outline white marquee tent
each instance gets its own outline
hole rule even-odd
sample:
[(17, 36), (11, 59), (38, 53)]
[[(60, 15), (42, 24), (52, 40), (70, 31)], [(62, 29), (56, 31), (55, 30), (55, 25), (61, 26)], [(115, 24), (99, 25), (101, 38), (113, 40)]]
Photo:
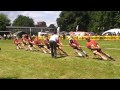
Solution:
[(111, 29), (109, 30), (108, 30), (102, 33), (102, 35), (106, 35), (107, 33), (116, 34), (116, 36), (119, 32), (120, 34), (120, 29)]

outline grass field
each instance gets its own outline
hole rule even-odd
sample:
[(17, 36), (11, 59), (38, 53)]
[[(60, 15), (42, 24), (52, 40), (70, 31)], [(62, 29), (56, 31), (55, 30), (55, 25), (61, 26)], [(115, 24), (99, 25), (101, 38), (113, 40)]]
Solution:
[[(115, 61), (105, 61), (97, 59), (92, 59), (95, 58), (95, 57), (90, 50), (89, 50), (85, 47), (82, 48), (87, 52), (88, 52), (89, 58), (83, 58), (76, 56), (71, 47), (66, 47), (68, 46), (63, 47), (65, 51), (69, 54), (69, 56), (55, 59), (51, 58), (50, 54), (45, 54), (40, 52), (36, 52), (21, 50), (16, 50), (15, 45), (14, 45), (12, 40), (0, 40), (0, 46), (2, 49), (0, 52), (0, 78), (3, 79), (120, 79), (120, 41), (98, 41), (104, 51), (112, 56), (117, 60)], [(84, 41), (80, 41), (81, 45), (84, 46), (85, 46), (86, 42)], [(68, 45), (68, 41), (64, 40), (63, 39), (63, 44)], [(107, 48), (111, 48), (112, 49), (107, 49)]]

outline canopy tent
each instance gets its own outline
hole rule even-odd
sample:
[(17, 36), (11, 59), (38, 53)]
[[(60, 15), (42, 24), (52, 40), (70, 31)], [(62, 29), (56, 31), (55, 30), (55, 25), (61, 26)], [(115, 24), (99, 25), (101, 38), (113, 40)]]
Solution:
[(112, 29), (108, 30), (102, 33), (102, 35), (105, 35), (109, 33), (112, 34), (116, 34), (116, 36), (119, 32), (120, 34), (120, 29)]
[(26, 33), (22, 31), (18, 31), (14, 33), (13, 36), (18, 36), (16, 37), (21, 38), (22, 36), (22, 34), (26, 34)]

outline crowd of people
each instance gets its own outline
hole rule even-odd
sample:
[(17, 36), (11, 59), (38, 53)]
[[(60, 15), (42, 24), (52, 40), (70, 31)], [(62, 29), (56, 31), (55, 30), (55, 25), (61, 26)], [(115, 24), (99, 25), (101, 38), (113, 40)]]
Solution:
[[(16, 47), (17, 50), (22, 49), (34, 51), (32, 50), (39, 50), (44, 53), (48, 53), (51, 54), (52, 59), (53, 58), (57, 58), (57, 55), (66, 56), (68, 56), (68, 53), (63, 50), (62, 46), (64, 46), (62, 42), (61, 41), (60, 36), (57, 35), (57, 32), (54, 32), (54, 34), (48, 38), (47, 34), (43, 40), (37, 37), (38, 38), (32, 37), (26, 34), (22, 35), (22, 38), (20, 39), (19, 40), (16, 36), (14, 39), (14, 43)], [(92, 51), (94, 55), (98, 55), (101, 59), (106, 60), (114, 60), (111, 56), (103, 52), (99, 45), (95, 40), (91, 40), (89, 36), (86, 36), (86, 42), (87, 40), (86, 47)], [(76, 54), (81, 57), (89, 57), (89, 55), (84, 51), (86, 50), (83, 50), (79, 42), (78, 41), (78, 40), (71, 36), (68, 41), (70, 47), (72, 47)]]
[(0, 39), (5, 39), (3, 40), (10, 39), (8, 40), (13, 39), (13, 35), (11, 34), (2, 34), (4, 35), (0, 35)]

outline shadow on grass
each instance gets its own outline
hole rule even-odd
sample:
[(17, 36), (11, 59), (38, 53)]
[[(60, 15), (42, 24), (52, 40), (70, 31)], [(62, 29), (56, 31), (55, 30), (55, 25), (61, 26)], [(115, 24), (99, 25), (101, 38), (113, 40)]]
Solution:
[(18, 79), (18, 77), (2, 77), (4, 78), (0, 78), (1, 79)]
[(101, 58), (95, 57), (97, 58), (91, 58), (93, 59), (100, 60), (104, 60)]
[(112, 59), (104, 60), (101, 58), (97, 58), (99, 57), (95, 58), (91, 58), (94, 59), (104, 61), (115, 61), (115, 59), (111, 60)]
[(89, 57), (80, 56), (76, 56), (74, 57), (85, 58), (85, 59)]
[(57, 56), (56, 59), (59, 58), (64, 58), (68, 56)]

